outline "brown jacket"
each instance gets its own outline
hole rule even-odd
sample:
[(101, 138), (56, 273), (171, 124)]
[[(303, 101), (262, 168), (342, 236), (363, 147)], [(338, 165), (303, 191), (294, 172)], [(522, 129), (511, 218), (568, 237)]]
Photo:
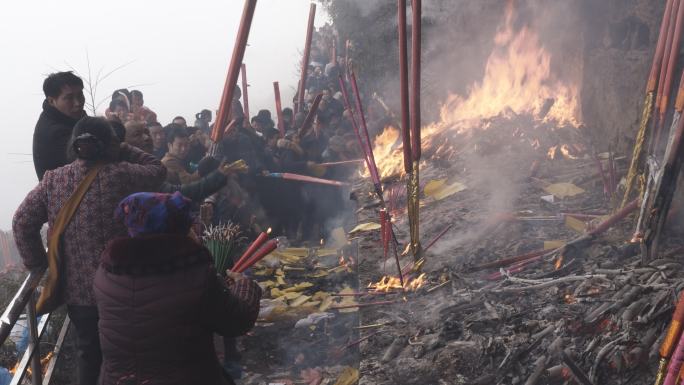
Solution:
[(166, 181), (172, 184), (188, 184), (196, 181), (200, 179), (199, 175), (196, 173), (191, 174), (187, 170), (184, 161), (168, 153), (162, 158), (162, 163), (167, 169), (167, 176)]

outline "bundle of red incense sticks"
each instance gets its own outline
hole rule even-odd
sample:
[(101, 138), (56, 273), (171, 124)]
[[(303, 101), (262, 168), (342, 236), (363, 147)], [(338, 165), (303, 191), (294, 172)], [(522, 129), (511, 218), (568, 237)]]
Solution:
[(247, 249), (235, 264), (231, 270), (233, 272), (242, 273), (249, 268), (261, 260), (267, 255), (274, 251), (277, 248), (278, 244), (276, 240), (268, 240), (268, 232), (262, 232)]

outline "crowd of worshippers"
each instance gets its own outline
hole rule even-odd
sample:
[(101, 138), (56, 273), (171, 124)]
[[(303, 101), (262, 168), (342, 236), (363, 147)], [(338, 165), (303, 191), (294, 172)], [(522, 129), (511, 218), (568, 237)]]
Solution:
[[(234, 337), (244, 334), (253, 326), (258, 314), (261, 291), (257, 284), (241, 274), (215, 271), (209, 251), (199, 241), (203, 225), (237, 223), (248, 240), (268, 227), (277, 235), (284, 235), (294, 242), (320, 241), (328, 228), (326, 221), (337, 216), (348, 201), (339, 187), (266, 177), (274, 173), (291, 173), (334, 180), (348, 180), (357, 167), (325, 167), (320, 164), (363, 158), (351, 124), (349, 111), (344, 110), (338, 90), (315, 80), (320, 74), (315, 66), (311, 71), (311, 87), (307, 91), (307, 105), (295, 116), (289, 108), (282, 112), (284, 133), (277, 129), (269, 110), (261, 110), (249, 120), (243, 112), (239, 87), (235, 92), (230, 114), (231, 119), (220, 142), (212, 143), (212, 112), (206, 109), (196, 114), (192, 127), (181, 115), (162, 125), (156, 113), (146, 106), (142, 91), (121, 89), (114, 92), (104, 117), (88, 117), (84, 109), (83, 81), (70, 71), (51, 74), (42, 83), (45, 97), (33, 136), (33, 160), (39, 183), (26, 197), (13, 216), (13, 232), (19, 253), (27, 269), (41, 274), (47, 267), (47, 276), (36, 305), (39, 313), (50, 312), (65, 304), (76, 334), (78, 385), (134, 383), (159, 384), (229, 384), (242, 373)], [(311, 130), (301, 130), (313, 94), (323, 95)], [(223, 363), (218, 360), (213, 343), (214, 333), (224, 336)], [(228, 165), (242, 159), (247, 165), (248, 173), (237, 173)], [(47, 222), (47, 250), (40, 231)], [(212, 213), (199, 221), (199, 211)]]
[[(336, 217), (345, 206), (344, 190), (334, 186), (305, 184), (279, 179), (266, 178), (271, 173), (291, 173), (338, 181), (347, 181), (359, 163), (327, 167), (320, 164), (362, 158), (358, 142), (351, 125), (350, 114), (345, 112), (339, 90), (323, 83), (319, 66), (312, 69), (305, 107), (295, 115), (290, 107), (282, 110), (282, 132), (277, 128), (271, 111), (263, 109), (249, 119), (245, 116), (241, 102), (241, 90), (237, 86), (230, 113), (231, 123), (211, 155), (212, 112), (206, 109), (196, 114), (194, 124), (190, 126), (184, 117), (178, 116), (165, 126), (158, 122), (156, 114), (145, 106), (142, 91), (121, 89), (114, 92), (110, 105), (105, 114), (120, 140), (151, 154), (160, 160), (167, 170), (166, 182), (159, 189), (164, 192), (179, 191), (198, 205), (211, 205), (211, 224), (232, 222), (239, 224), (247, 235), (259, 233), (267, 228), (272, 228), (274, 235), (284, 235), (294, 242), (309, 241), (318, 242), (332, 226), (325, 222)], [(303, 133), (302, 126), (311, 106), (313, 95), (323, 94), (310, 129)], [(238, 160), (243, 160), (248, 165), (248, 172), (240, 175), (223, 172), (224, 166)]]

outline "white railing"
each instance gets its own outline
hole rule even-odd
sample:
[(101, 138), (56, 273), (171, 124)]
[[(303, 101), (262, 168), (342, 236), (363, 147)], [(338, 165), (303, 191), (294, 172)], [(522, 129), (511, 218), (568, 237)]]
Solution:
[(44, 270), (29, 273), (0, 318), (0, 346), (6, 341), (20, 316), (25, 310), (29, 332), (29, 343), (21, 359), (15, 367), (14, 375), (9, 385), (16, 385), (21, 384), (29, 369), (31, 370), (31, 385), (48, 385), (50, 381), (70, 324), (68, 316), (64, 320), (56, 343), (44, 375), (41, 364), (40, 346), (41, 338), (46, 330), (51, 313), (43, 315), (38, 319), (35, 306), (36, 290), (41, 279), (44, 274)]

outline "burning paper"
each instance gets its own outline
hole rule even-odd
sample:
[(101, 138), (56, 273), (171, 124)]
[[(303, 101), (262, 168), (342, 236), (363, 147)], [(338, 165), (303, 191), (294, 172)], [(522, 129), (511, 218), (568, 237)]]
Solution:
[(417, 278), (406, 280), (403, 286), (399, 277), (389, 276), (385, 276), (381, 278), (378, 282), (369, 284), (369, 288), (374, 290), (377, 292), (389, 292), (394, 290), (407, 291), (415, 291), (422, 287), (426, 282), (426, 275), (427, 274), (423, 273)]

